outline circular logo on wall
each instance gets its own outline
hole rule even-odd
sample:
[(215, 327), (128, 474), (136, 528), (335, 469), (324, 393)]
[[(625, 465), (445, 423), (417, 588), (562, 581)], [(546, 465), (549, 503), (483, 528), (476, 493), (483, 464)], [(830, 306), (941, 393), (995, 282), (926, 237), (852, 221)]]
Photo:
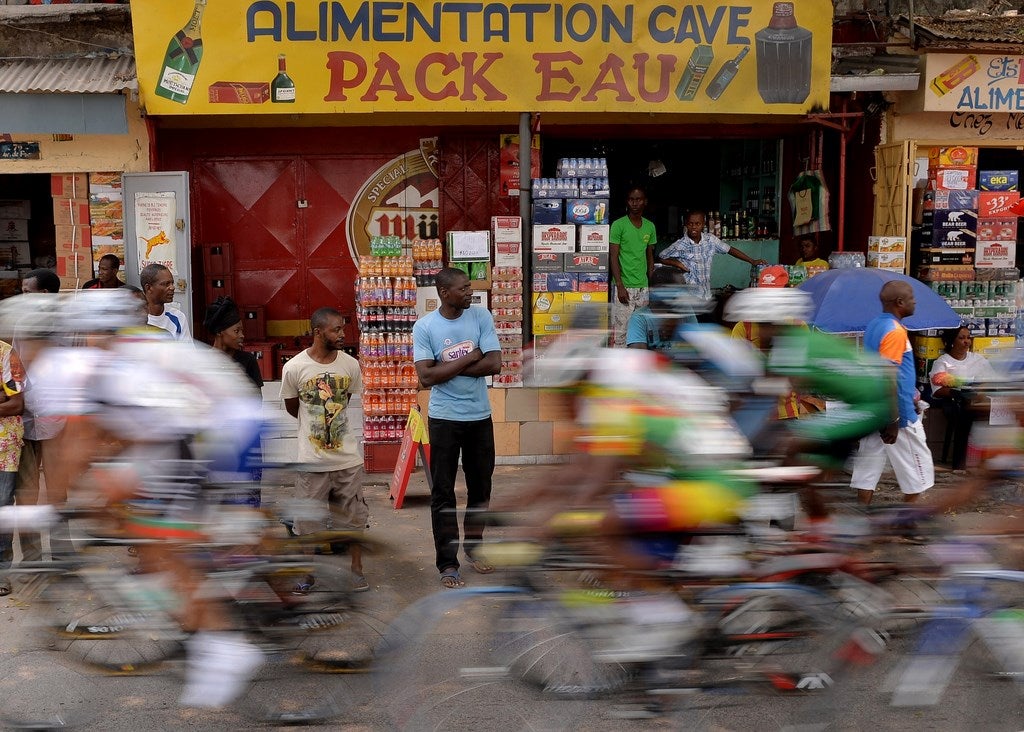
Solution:
[(355, 195), (347, 220), (347, 238), (352, 258), (358, 267), (360, 255), (370, 255), (370, 239), (375, 236), (397, 236), (406, 242), (416, 239), (439, 239), (439, 190), (437, 172), (437, 138), (427, 138), (420, 141), (420, 148), (397, 156), (374, 172), (363, 184)]

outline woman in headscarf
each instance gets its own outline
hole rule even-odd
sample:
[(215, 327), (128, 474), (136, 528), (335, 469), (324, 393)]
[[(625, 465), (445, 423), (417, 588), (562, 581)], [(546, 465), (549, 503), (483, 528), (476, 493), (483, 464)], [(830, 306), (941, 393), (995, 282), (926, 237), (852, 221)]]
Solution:
[(212, 346), (232, 358), (242, 369), (258, 390), (262, 389), (263, 381), (256, 358), (253, 354), (242, 350), (244, 336), (239, 309), (231, 299), (226, 297), (219, 297), (208, 307), (203, 327), (214, 337)]
[[(263, 381), (256, 358), (253, 354), (242, 350), (244, 336), (240, 312), (236, 304), (229, 297), (219, 297), (208, 307), (204, 321), (204, 328), (213, 338), (212, 346), (232, 359), (245, 373), (256, 389), (257, 394), (261, 394)], [(247, 504), (257, 508), (261, 505), (261, 491), (259, 487), (262, 475), (262, 468), (251, 468), (251, 478), (253, 487), (229, 500), (227, 502)]]

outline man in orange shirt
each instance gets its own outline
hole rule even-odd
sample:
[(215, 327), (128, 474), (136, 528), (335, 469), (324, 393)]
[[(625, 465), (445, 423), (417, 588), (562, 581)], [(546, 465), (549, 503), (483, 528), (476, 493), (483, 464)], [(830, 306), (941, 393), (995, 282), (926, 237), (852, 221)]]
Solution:
[(888, 458), (907, 503), (914, 501), (934, 484), (934, 469), (931, 453), (927, 445), (922, 419), (917, 410), (914, 357), (907, 331), (901, 321), (915, 312), (916, 303), (911, 285), (899, 280), (886, 282), (879, 295), (884, 312), (868, 324), (864, 338), (865, 351), (874, 351), (897, 366), (897, 393), (899, 417), (881, 430), (862, 439), (855, 458), (851, 486), (857, 489), (860, 503), (869, 505)]

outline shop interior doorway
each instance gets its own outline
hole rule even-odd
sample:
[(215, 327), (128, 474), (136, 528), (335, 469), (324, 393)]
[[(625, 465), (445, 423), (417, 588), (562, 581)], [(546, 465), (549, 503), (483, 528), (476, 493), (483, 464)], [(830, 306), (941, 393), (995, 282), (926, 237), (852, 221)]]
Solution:
[(8, 272), (40, 266), (54, 267), (56, 249), (53, 204), (50, 187), (52, 177), (48, 174), (14, 174), (0, 176), (0, 245), (0, 272)]
[[(682, 218), (687, 211), (695, 209), (725, 213), (753, 208), (761, 215), (774, 219), (777, 206), (778, 186), (776, 182), (781, 146), (778, 139), (695, 139), (683, 140), (610, 138), (606, 139), (568, 139), (545, 137), (543, 146), (542, 177), (555, 177), (558, 159), (570, 157), (602, 157), (607, 160), (610, 186), (609, 221), (626, 214), (625, 202), (629, 189), (639, 185), (646, 190), (648, 199), (646, 216), (654, 222), (660, 243), (668, 244), (682, 236)], [(768, 236), (777, 237), (777, 224)]]

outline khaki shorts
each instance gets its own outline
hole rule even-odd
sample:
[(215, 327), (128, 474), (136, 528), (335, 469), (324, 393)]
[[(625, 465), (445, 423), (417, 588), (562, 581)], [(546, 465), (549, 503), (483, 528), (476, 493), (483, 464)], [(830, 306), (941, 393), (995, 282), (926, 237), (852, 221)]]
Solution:
[(364, 476), (362, 465), (350, 468), (324, 472), (298, 472), (295, 491), (295, 498), (325, 503), (330, 510), (330, 515), (319, 521), (305, 519), (295, 521), (295, 531), (299, 534), (311, 533), (329, 528), (363, 530), (368, 527), (368, 507), (365, 501), (362, 488)]

